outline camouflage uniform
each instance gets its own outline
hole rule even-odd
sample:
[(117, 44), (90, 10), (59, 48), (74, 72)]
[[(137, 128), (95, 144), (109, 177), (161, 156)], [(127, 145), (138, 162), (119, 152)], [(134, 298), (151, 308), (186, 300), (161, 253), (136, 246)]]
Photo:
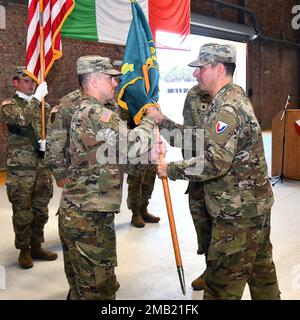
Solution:
[[(253, 111), (252, 106), (243, 89), (231, 82), (221, 88), (212, 101), (203, 119), (203, 127), (205, 132), (204, 156), (181, 161), (170, 163), (167, 170), (170, 179), (187, 179), (193, 181), (205, 181), (204, 188), (205, 201), (209, 215), (213, 218), (212, 227), (212, 234), (208, 252), (208, 259), (210, 263), (205, 275), (206, 288), (204, 294), (204, 299), (241, 299), (246, 283), (248, 283), (252, 299), (280, 299), (280, 292), (278, 286), (275, 268), (272, 257), (272, 246), (270, 240), (270, 215), (271, 207), (274, 201), (269, 179), (264, 153), (261, 129)], [(217, 53), (224, 57), (218, 50), (219, 45), (212, 45), (212, 53), (205, 49), (204, 59), (208, 60)], [(226, 46), (220, 46), (221, 50), (225, 49), (227, 54)], [(182, 126), (176, 125), (182, 130)]]
[[(57, 105), (52, 108), (48, 121), (47, 128), (47, 146), (45, 156), (48, 162), (54, 177), (57, 181), (63, 178), (67, 177), (70, 164), (70, 156), (69, 152), (70, 138), (70, 126), (72, 117), (75, 110), (82, 102), (82, 91), (79, 89), (68, 94), (61, 98)], [(70, 290), (69, 293), (70, 300), (79, 299), (79, 295), (77, 291), (73, 267), (68, 253), (68, 246), (64, 241), (61, 217), (63, 216), (59, 214), (59, 233), (63, 251), (65, 273), (68, 281)], [(112, 101), (109, 103), (105, 104), (105, 107), (115, 111), (116, 109), (115, 103)]]
[[(57, 181), (66, 177), (70, 163), (69, 147), (70, 143), (70, 127), (72, 116), (76, 108), (82, 101), (82, 90), (76, 90), (62, 97), (57, 105), (52, 108), (47, 125), (47, 146), (45, 156), (48, 162), (55, 180)], [(67, 252), (68, 248), (63, 239), (60, 219), (61, 215), (59, 215), (59, 233), (63, 251), (65, 273), (69, 284), (69, 298), (73, 300), (75, 299), (79, 299), (73, 272), (73, 268)]]
[(70, 140), (70, 124), (75, 108), (82, 102), (82, 94), (81, 90), (76, 90), (62, 97), (57, 105), (52, 108), (47, 125), (47, 146), (45, 156), (48, 162), (55, 180), (59, 180), (66, 177), (68, 168), (70, 164), (69, 148)]
[[(63, 178), (67, 177), (67, 173), (70, 162), (69, 148), (70, 142), (70, 125), (73, 114), (77, 106), (79, 106), (82, 101), (82, 91), (78, 89), (69, 93), (59, 100), (58, 104), (52, 108), (47, 125), (47, 146), (45, 156), (48, 162), (55, 180), (59, 180)], [(106, 108), (116, 111), (117, 108), (113, 100), (105, 104)]]
[(153, 191), (156, 177), (156, 169), (154, 165), (149, 164), (143, 171), (141, 175), (128, 175), (127, 179), (128, 187), (128, 192), (127, 203), (128, 209), (132, 210), (132, 212), (138, 212), (142, 213), (147, 212), (147, 208)]
[[(1, 120), (7, 124), (8, 128), (7, 177), (7, 193), (9, 200), (12, 204), (13, 212), (13, 225), (15, 233), (15, 245), (17, 249), (25, 249), (31, 246), (38, 247), (44, 240), (44, 226), (48, 219), (48, 204), (53, 195), (53, 190), (51, 173), (44, 160), (36, 154), (39, 147), (37, 142), (41, 137), (41, 112), (40, 103), (37, 99), (33, 98), (29, 103), (15, 94), (13, 97), (3, 101), (0, 116)], [(46, 114), (50, 113), (50, 106), (46, 103)]]
[[(159, 222), (160, 218), (154, 216), (148, 213), (147, 208), (153, 192), (156, 176), (156, 169), (155, 165), (151, 164), (145, 164), (137, 168), (137, 167), (133, 165), (128, 168), (128, 173), (127, 182), (128, 186), (127, 205), (128, 209), (133, 211), (132, 224), (138, 227), (143, 227), (145, 222)], [(131, 119), (128, 111), (120, 107), (118, 111), (119, 116), (122, 120), (127, 122), (129, 128), (134, 128), (135, 126)]]
[[(192, 217), (197, 235), (198, 247), (197, 254), (205, 254), (207, 257), (208, 247), (210, 242), (211, 230), (211, 219), (207, 212), (204, 197), (203, 183), (199, 182), (189, 182), (188, 190), (189, 198), (189, 206)], [(190, 89), (185, 100), (183, 112), (184, 126), (195, 126), (201, 128), (202, 126), (203, 118), (208, 109), (209, 104), (211, 101), (211, 97), (208, 93), (201, 91), (198, 85), (197, 85)]]
[[(104, 107), (96, 98), (89, 96), (83, 96), (82, 101), (74, 113), (71, 121), (70, 144), (70, 156), (71, 164), (68, 171), (69, 183), (65, 185), (60, 206), (60, 233), (68, 259), (73, 269), (73, 279), (79, 296), (73, 298), (88, 299), (115, 299), (115, 293), (119, 286), (113, 269), (117, 265), (115, 232), (114, 223), (114, 215), (120, 211), (123, 172), (121, 167), (118, 163), (121, 155), (134, 155), (145, 152), (149, 149), (148, 140), (153, 135), (154, 121), (145, 116), (139, 127), (129, 132), (126, 138), (127, 130), (125, 125), (116, 113)], [(96, 60), (88, 57), (81, 57), (77, 63), (77, 70), (91, 70), (90, 72), (113, 69), (108, 59), (99, 57)], [(103, 154), (99, 153), (102, 147), (106, 150), (111, 147), (117, 158), (115, 164), (107, 163), (101, 163)], [(146, 143), (138, 145), (134, 143), (138, 136)], [(124, 140), (128, 141), (128, 150), (125, 145)]]

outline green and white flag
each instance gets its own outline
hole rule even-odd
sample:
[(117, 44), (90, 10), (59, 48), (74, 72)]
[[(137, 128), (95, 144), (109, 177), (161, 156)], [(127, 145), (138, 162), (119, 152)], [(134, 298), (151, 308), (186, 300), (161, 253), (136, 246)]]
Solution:
[[(74, 38), (84, 40), (89, 40), (107, 43), (111, 43), (125, 45), (132, 17), (130, 0), (75, 0), (75, 8), (69, 17), (65, 22), (62, 29), (62, 36), (65, 37)], [(148, 16), (148, 0), (139, 0), (139, 3), (143, 10), (146, 16)]]

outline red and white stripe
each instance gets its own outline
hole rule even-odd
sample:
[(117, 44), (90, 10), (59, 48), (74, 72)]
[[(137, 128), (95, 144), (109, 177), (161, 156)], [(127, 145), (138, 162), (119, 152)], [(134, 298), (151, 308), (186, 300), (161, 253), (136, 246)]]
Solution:
[(26, 65), (27, 73), (39, 83), (41, 79), (40, 52), (41, 51), (40, 44), (40, 13), (42, 17), (42, 30), (44, 42), (44, 64), (43, 66), (45, 78), (55, 60), (59, 59), (62, 55), (62, 51), (60, 31), (64, 21), (73, 9), (75, 4), (74, 0), (29, 0), (28, 7), (28, 14), (27, 27), (28, 31), (27, 36), (26, 59)]

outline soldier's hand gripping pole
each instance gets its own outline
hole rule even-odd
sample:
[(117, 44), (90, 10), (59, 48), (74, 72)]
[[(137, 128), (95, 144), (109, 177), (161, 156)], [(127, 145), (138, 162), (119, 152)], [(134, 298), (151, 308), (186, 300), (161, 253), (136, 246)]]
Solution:
[[(169, 187), (168, 181), (167, 177), (162, 177), (162, 181), (164, 193), (169, 222), (174, 251), (178, 274), (182, 291), (185, 296), (186, 294), (186, 288), (184, 274), (180, 250), (179, 245), (176, 228), (172, 205)], [(159, 129), (157, 126), (157, 138), (158, 144), (160, 147), (161, 143), (161, 139)], [(160, 150), (158, 159), (159, 163), (164, 161), (164, 156), (161, 150)]]

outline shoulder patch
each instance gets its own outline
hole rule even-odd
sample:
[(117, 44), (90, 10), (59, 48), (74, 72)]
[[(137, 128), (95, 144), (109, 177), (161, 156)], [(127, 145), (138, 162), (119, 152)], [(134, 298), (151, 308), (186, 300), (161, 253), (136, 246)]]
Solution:
[(209, 138), (216, 143), (220, 145), (224, 145), (227, 141), (230, 136), (235, 132), (237, 125), (237, 121), (235, 117), (231, 112), (224, 110), (223, 110), (217, 114), (211, 125), (209, 129)]
[(103, 122), (108, 123), (110, 120), (113, 114), (113, 112), (107, 109), (105, 109), (100, 113), (99, 118), (99, 120)]
[(12, 100), (10, 99), (6, 99), (2, 101), (1, 105), (4, 106), (12, 103)]

